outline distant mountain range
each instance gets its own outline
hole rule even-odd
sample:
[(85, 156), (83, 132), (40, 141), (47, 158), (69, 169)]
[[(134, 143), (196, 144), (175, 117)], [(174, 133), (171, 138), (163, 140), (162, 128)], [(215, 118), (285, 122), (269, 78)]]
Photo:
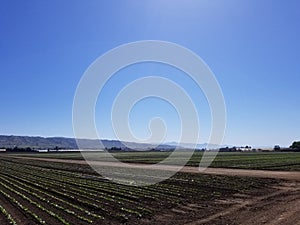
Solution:
[[(75, 138), (55, 137), (42, 137), (20, 136), (14, 136), (0, 135), (0, 148), (21, 148), (42, 149), (79, 149)], [(130, 146), (133, 149), (148, 150), (153, 148), (158, 149), (166, 149), (164, 150), (174, 149), (174, 146), (168, 145), (162, 144), (164, 145), (158, 145), (140, 143), (128, 142), (123, 142), (116, 140), (100, 140), (103, 146), (108, 149), (124, 150), (129, 148), (126, 146)], [(99, 149), (99, 145), (100, 141), (91, 139), (77, 139), (80, 143), (81, 147), (85, 149)]]
[(179, 146), (183, 148), (188, 148), (192, 149), (190, 148), (203, 149), (217, 149), (225, 147), (232, 147), (229, 145), (221, 145), (205, 143), (199, 144), (195, 144), (197, 145), (190, 143), (182, 143), (172, 142), (168, 142), (164, 144), (174, 146)]
[[(16, 136), (0, 135), (0, 148), (20, 148), (43, 149), (79, 149), (75, 138), (55, 137), (42, 137), (20, 136)], [(108, 149), (125, 150), (132, 149), (147, 150), (151, 149), (162, 150), (171, 150), (177, 147), (189, 149), (193, 148), (195, 144), (186, 143), (182, 143), (170, 142), (163, 144), (157, 145), (144, 143), (124, 142), (116, 140), (100, 140), (103, 146)], [(81, 142), (81, 147), (85, 149), (99, 149), (99, 140), (87, 139), (77, 139)], [(197, 144), (196, 147), (198, 149), (205, 149), (203, 148), (212, 149), (216, 149), (223, 146), (208, 144)]]

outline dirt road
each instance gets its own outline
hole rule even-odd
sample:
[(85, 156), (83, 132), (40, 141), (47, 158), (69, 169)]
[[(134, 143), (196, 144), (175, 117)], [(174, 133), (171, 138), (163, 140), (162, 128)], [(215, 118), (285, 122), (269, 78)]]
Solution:
[(270, 178), (290, 180), (295, 180), (300, 181), (300, 171), (280, 171), (258, 170), (237, 169), (219, 168), (201, 168), (189, 166), (186, 166), (182, 168), (177, 166), (171, 165), (152, 165), (133, 163), (129, 164), (114, 162), (92, 161), (86, 162), (88, 161), (82, 160), (56, 159), (48, 158), (24, 157), (13, 157), (15, 158), (35, 160), (52, 162), (56, 162), (78, 164), (89, 164), (93, 166), (101, 166), (118, 167), (150, 169), (176, 171), (191, 173), (197, 173), (210, 174), (232, 176), (246, 176), (253, 177)]

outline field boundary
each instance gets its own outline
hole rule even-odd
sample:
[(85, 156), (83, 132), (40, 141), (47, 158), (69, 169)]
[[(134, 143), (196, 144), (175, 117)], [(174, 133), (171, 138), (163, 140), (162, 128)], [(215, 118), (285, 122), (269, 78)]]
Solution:
[[(243, 169), (219, 168), (202, 168), (190, 166), (185, 166), (179, 171), (186, 173), (197, 173), (217, 175), (236, 176), (256, 177), (263, 178), (270, 178), (290, 180), (295, 180), (300, 181), (300, 171), (277, 171), (265, 170)], [(161, 165), (155, 168), (151, 167), (151, 165), (144, 164), (140, 163), (121, 164), (113, 162), (89, 161), (89, 164), (94, 166), (117, 167), (132, 167), (138, 169), (155, 169), (171, 171), (178, 170), (178, 167), (174, 165)], [(88, 165), (88, 163), (84, 160), (63, 159), (43, 158), (32, 157), (10, 156), (5, 157), (20, 159), (26, 159), (51, 162), (66, 163)]]

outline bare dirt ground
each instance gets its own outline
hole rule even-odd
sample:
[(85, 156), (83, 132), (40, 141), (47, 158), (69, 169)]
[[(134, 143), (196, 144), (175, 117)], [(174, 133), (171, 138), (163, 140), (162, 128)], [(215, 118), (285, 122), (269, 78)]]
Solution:
[(299, 182), (293, 183), (285, 183), (278, 187), (277, 188), (278, 190), (265, 195), (256, 197), (244, 196), (235, 196), (238, 198), (227, 200), (229, 204), (231, 201), (233, 205), (207, 218), (192, 222), (187, 224), (191, 225), (202, 224), (229, 224), (243, 224), (247, 225), (262, 224), (278, 224), (291, 225), (300, 224), (300, 189)]
[(179, 224), (194, 225), (207, 224), (211, 225), (232, 224), (257, 225), (263, 224), (276, 225), (300, 225), (300, 186), (298, 182), (293, 183), (289, 182), (285, 182), (278, 186), (275, 190), (269, 193), (259, 194), (258, 196), (252, 195), (235, 195), (234, 198), (220, 200), (214, 203), (215, 205), (208, 206), (219, 210), (213, 210), (214, 213), (206, 217), (197, 218), (197, 211), (202, 210), (206, 210), (209, 214), (209, 209), (206, 209), (197, 204), (183, 205), (163, 213), (157, 215), (148, 223), (144, 221), (145, 224), (163, 224), (168, 225)]
[[(151, 220), (139, 221), (145, 224), (163, 224), (167, 225), (176, 224), (186, 224), (190, 225), (205, 224), (239, 224), (252, 225), (257, 224), (296, 225), (300, 225), (300, 172), (273, 171), (253, 170), (231, 169), (216, 168), (200, 169), (196, 167), (185, 167), (180, 170), (181, 172), (211, 174), (233, 176), (243, 176), (267, 178), (273, 178), (283, 180), (279, 185), (261, 193), (252, 193), (248, 195), (237, 194), (233, 198), (223, 199), (213, 203), (208, 203), (207, 208), (203, 208), (203, 203), (197, 204), (182, 205), (173, 209), (167, 210), (155, 215)], [(87, 164), (87, 162), (82, 160), (49, 159), (47, 158), (30, 158), (26, 157), (26, 159), (38, 160), (52, 162), (72, 163), (81, 164)], [(122, 164), (106, 162), (93, 161), (88, 163), (93, 165), (102, 166), (127, 166)], [(149, 169), (174, 170), (176, 171), (180, 169), (175, 166), (165, 165), (161, 165), (155, 168), (149, 167)], [(196, 214), (205, 209), (209, 213), (204, 217)], [(137, 168), (145, 168), (145, 164), (133, 164)], [(210, 206), (212, 214), (210, 213)]]

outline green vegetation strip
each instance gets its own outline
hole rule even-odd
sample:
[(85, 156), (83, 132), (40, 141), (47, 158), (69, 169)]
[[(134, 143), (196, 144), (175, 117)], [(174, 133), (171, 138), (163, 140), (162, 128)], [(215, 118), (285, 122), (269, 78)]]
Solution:
[(32, 199), (18, 191), (14, 189), (0, 181), (0, 185), (1, 185), (7, 189), (8, 190), (16, 194), (22, 198), (43, 211), (44, 211), (50, 215), (56, 218), (60, 221), (65, 225), (70, 225), (70, 223), (65, 220), (65, 219), (51, 211), (41, 205), (37, 202), (32, 200)]
[(16, 222), (13, 218), (6, 210), (1, 204), (0, 206), (0, 212), (6, 217), (9, 222), (9, 224), (16, 225), (18, 224)]
[(17, 205), (18, 209), (19, 208), (33, 217), (37, 222), (41, 224), (45, 224), (45, 221), (42, 219), (37, 215), (33, 212), (23, 205), (13, 197), (1, 189), (0, 188), (0, 193), (8, 199), (13, 203)]
[[(23, 191), (30, 195), (35, 197), (43, 202), (45, 202), (58, 209), (74, 216), (81, 220), (91, 223), (93, 222), (93, 221), (82, 216), (78, 215), (73, 211), (62, 206), (56, 203), (51, 201), (51, 199), (47, 199), (43, 197), (42, 197), (35, 192), (38, 192), (44, 194), (44, 193), (38, 190), (27, 185), (22, 184), (21, 182), (17, 182), (15, 181), (11, 182), (9, 177), (5, 177), (5, 179), (4, 179), (0, 177), (0, 179), (3, 179), (3, 181), (8, 183), (10, 185), (20, 190), (21, 191)], [(51, 195), (52, 199), (56, 199), (53, 195), (53, 198)], [(21, 186), (25, 186), (26, 188), (21, 187)], [(18, 184), (15, 184), (16, 183)]]
[[(300, 152), (219, 152), (217, 156), (210, 166), (211, 167), (233, 168), (252, 169), (277, 170), (284, 170), (288, 171), (293, 170), (300, 171)], [(148, 163), (152, 164), (157, 163), (165, 159), (170, 155), (170, 152), (118, 152), (113, 154), (115, 157), (124, 162), (133, 163)], [(82, 160), (84, 159), (81, 153), (43, 153), (29, 154), (24, 153), (22, 154), (12, 154), (12, 156), (33, 157), (45, 158), (64, 159), (69, 159)], [(191, 158), (186, 165), (193, 166), (199, 166), (200, 161), (203, 155), (203, 152), (195, 152)], [(183, 157), (186, 157), (186, 152), (183, 151), (178, 153), (175, 159), (175, 162), (169, 162), (172, 164), (176, 164), (176, 158), (179, 162)], [(106, 157), (104, 153), (99, 152), (90, 154), (95, 154), (94, 160), (101, 160)]]

